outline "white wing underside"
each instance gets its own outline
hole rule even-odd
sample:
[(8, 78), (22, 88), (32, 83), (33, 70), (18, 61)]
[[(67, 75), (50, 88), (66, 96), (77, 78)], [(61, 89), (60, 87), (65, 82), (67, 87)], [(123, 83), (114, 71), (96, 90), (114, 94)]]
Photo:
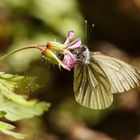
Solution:
[(90, 62), (89, 64), (84, 64), (80, 63), (75, 66), (74, 73), (74, 89), (76, 101), (82, 105), (93, 109), (102, 109), (106, 108), (111, 105), (111, 104), (113, 100), (113, 94), (111, 93), (121, 93), (129, 90), (138, 86), (140, 86), (140, 73), (137, 69), (130, 65), (122, 61), (109, 56), (106, 56), (101, 54), (95, 53), (91, 53), (91, 57)]
[(96, 65), (95, 64), (91, 65), (82, 65), (78, 64), (75, 66), (74, 75), (74, 89), (76, 101), (82, 105), (88, 107), (88, 108), (97, 109), (102, 109), (106, 108), (111, 105), (111, 104), (113, 100), (113, 96), (111, 92), (111, 88), (106, 76), (102, 70)]
[(106, 75), (108, 78), (111, 85), (111, 92), (114, 93), (120, 93), (131, 90), (132, 89), (138, 86), (140, 86), (140, 71), (132, 66), (122, 61), (109, 56), (104, 55), (100, 54), (96, 54), (92, 53), (91, 55), (93, 60), (97, 62), (106, 74)]

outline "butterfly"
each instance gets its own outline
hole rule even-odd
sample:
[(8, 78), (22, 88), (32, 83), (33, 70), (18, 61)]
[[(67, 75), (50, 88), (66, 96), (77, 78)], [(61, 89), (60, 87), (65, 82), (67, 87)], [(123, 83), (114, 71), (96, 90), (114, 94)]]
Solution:
[(134, 67), (118, 59), (102, 54), (98, 52), (90, 52), (88, 48), (86, 46), (82, 46), (80, 50), (77, 54), (78, 59), (78, 63), (75, 65), (74, 70), (74, 86), (75, 98), (78, 103), (86, 107), (93, 109), (104, 109), (108, 107), (112, 104), (113, 100), (113, 94), (118, 93), (122, 93), (126, 91), (128, 91), (136, 87), (140, 86), (140, 71)]

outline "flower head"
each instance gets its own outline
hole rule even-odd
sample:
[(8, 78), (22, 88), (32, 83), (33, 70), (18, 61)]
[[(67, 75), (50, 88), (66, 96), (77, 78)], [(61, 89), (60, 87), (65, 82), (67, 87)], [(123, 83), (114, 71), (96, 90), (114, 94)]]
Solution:
[[(59, 65), (60, 66), (61, 66), (65, 69), (69, 70), (74, 67), (77, 62), (77, 60), (76, 56), (73, 52), (80, 47), (81, 47), (81, 39), (79, 38), (73, 41), (71, 41), (74, 35), (74, 30), (73, 32), (72, 30), (68, 32), (66, 40), (63, 44), (56, 42), (48, 42), (46, 48), (42, 53), (46, 58)], [(62, 55), (61, 56), (63, 55), (63, 59), (62, 59), (58, 56)]]

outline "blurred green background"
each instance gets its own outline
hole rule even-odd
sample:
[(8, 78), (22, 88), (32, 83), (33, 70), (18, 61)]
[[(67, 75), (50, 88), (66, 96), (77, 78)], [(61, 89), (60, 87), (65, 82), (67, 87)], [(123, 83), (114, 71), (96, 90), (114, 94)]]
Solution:
[[(93, 51), (100, 51), (103, 53), (119, 58), (126, 61), (140, 69), (140, 0), (106, 0), (108, 1), (100, 0), (67, 0), (0, 0), (0, 51), (1, 55), (18, 48), (34, 44), (46, 44), (48, 40), (55, 41), (64, 42), (67, 32), (72, 29), (76, 31), (75, 38), (80, 37), (85, 43), (87, 42), (89, 48)], [(73, 71), (69, 72), (62, 70), (55, 66), (43, 62), (40, 53), (36, 50), (31, 50), (20, 52), (13, 55), (4, 61), (0, 63), (0, 70), (15, 74), (38, 76), (38, 81), (43, 87), (33, 95), (44, 101), (51, 102), (52, 106), (49, 111), (45, 113), (42, 117), (25, 120), (16, 123), (18, 130), (21, 132), (31, 134), (26, 140), (105, 140), (140, 140), (140, 90), (136, 89), (127, 93), (115, 95), (113, 105), (109, 108), (105, 110), (93, 110), (85, 108), (75, 102), (73, 88)], [(14, 138), (0, 134), (0, 140), (14, 140)], [(85, 19), (88, 21), (87, 29), (86, 31)], [(90, 26), (94, 24), (94, 29)], [(86, 40), (85, 39), (88, 34), (88, 39)]]

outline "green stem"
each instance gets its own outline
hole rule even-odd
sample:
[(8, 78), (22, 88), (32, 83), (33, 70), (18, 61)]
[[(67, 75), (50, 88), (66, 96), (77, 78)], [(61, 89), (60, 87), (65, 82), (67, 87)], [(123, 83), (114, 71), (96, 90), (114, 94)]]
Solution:
[(15, 53), (19, 52), (23, 50), (30, 49), (34, 49), (32, 48), (36, 49), (39, 49), (42, 53), (45, 49), (46, 48), (42, 45), (32, 45), (30, 46), (24, 47), (10, 52), (2, 56), (0, 56), (0, 60), (1, 60)]

